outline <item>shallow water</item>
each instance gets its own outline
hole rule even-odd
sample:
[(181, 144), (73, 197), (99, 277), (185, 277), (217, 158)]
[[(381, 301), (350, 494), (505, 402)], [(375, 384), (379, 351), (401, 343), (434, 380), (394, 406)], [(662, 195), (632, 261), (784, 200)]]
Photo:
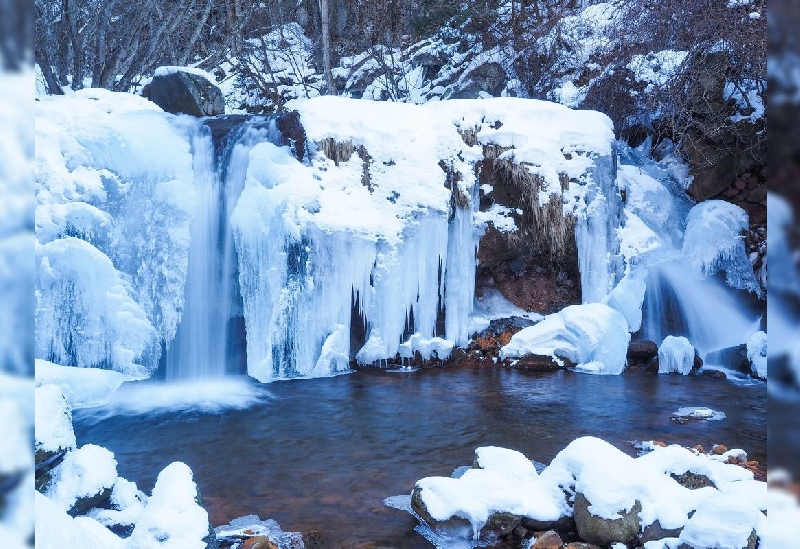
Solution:
[[(753, 460), (766, 461), (766, 384), (739, 386), (717, 379), (632, 373), (616, 376), (596, 376), (565, 371), (541, 374), (484, 366), (391, 373), (370, 370), (333, 378), (277, 382), (253, 388), (264, 397), (248, 408), (210, 411), (188, 410), (103, 417), (103, 410), (76, 410), (74, 422), (79, 444), (94, 443), (106, 446), (117, 455), (119, 474), (149, 493), (159, 470), (178, 459), (191, 466), (214, 525), (222, 524), (238, 516), (253, 514), (276, 519), (285, 531), (320, 531), (331, 547), (431, 547), (413, 531), (416, 522), (407, 514), (383, 506), (384, 497), (410, 492), (417, 478), (434, 475), (449, 475), (456, 466), (471, 463), (474, 447), (494, 444), (519, 450), (532, 459), (547, 463), (576, 436), (595, 435), (634, 455), (636, 451), (629, 441), (656, 439), (687, 445), (719, 443), (745, 449)], [(706, 406), (726, 414), (724, 421), (691, 421), (683, 426), (669, 421), (672, 413), (684, 406)]]

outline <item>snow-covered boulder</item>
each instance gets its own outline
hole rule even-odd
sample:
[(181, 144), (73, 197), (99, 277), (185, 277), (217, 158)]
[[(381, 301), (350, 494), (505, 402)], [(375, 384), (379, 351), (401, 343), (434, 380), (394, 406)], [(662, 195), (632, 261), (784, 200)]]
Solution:
[(678, 539), (681, 548), (696, 549), (706, 549), (712, 547), (723, 547), (733, 549), (755, 549), (758, 545), (758, 534), (766, 529), (766, 516), (746, 498), (725, 494), (718, 494), (708, 498), (698, 506), (697, 510), (686, 524)]
[(225, 113), (225, 102), (222, 92), (218, 86), (214, 77), (210, 73), (195, 68), (171, 66), (163, 66), (156, 69), (153, 79), (142, 93), (165, 111), (176, 114), (186, 114), (199, 117), (220, 115)]
[(115, 371), (95, 368), (82, 368), (58, 365), (44, 360), (35, 359), (35, 382), (37, 386), (48, 385), (54, 385), (59, 387), (70, 406), (75, 407), (86, 407), (97, 406), (107, 403), (111, 395), (123, 382), (137, 379)]
[(76, 450), (68, 452), (64, 459), (51, 473), (51, 479), (43, 492), (63, 510), (72, 516), (84, 514), (90, 509), (108, 505), (113, 487), (118, 477), (114, 455), (108, 449), (92, 444), (87, 444)]
[(676, 373), (687, 375), (691, 372), (694, 366), (695, 358), (695, 350), (691, 343), (685, 337), (669, 335), (665, 337), (658, 349), (658, 356), (659, 366), (658, 373)]
[(619, 311), (601, 303), (588, 304), (570, 306), (557, 313), (545, 317), (542, 321), (515, 334), (509, 343), (501, 349), (501, 358), (519, 359), (527, 355), (550, 356), (556, 360), (565, 359), (576, 365), (578, 370), (592, 373), (619, 374), (625, 369), (626, 357), (630, 336), (625, 318)]
[(125, 541), (91, 518), (85, 517), (72, 518), (55, 502), (37, 491), (36, 496), (36, 547), (44, 549), (61, 549), (70, 548), (93, 549), (125, 549)]
[(767, 379), (767, 334), (762, 331), (756, 331), (748, 340), (746, 344), (747, 353), (747, 357), (751, 367), (751, 374), (755, 377), (762, 379)]

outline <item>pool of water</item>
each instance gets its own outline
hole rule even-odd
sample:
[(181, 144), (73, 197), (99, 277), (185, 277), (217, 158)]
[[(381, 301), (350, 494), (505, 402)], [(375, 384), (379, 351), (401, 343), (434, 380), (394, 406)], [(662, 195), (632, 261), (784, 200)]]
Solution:
[[(410, 493), (416, 480), (430, 475), (449, 475), (456, 466), (472, 463), (473, 449), (485, 445), (499, 445), (519, 450), (532, 459), (547, 463), (572, 440), (583, 435), (599, 436), (633, 455), (636, 451), (629, 441), (655, 439), (686, 445), (719, 443), (745, 449), (752, 458), (766, 463), (766, 385), (762, 383), (739, 386), (719, 379), (630, 373), (619, 376), (596, 376), (563, 371), (541, 374), (496, 367), (468, 366), (401, 373), (368, 370), (332, 378), (286, 381), (253, 386), (264, 397), (245, 408), (202, 411), (191, 407), (179, 412), (103, 415), (101, 410), (76, 410), (74, 421), (79, 444), (93, 443), (106, 446), (117, 455), (119, 474), (149, 493), (160, 470), (174, 460), (185, 461), (192, 469), (214, 526), (251, 513), (277, 520), (285, 531), (320, 531), (330, 547), (430, 547), (413, 529), (416, 523), (408, 514), (383, 506), (384, 497)], [(684, 406), (707, 406), (726, 414), (724, 421), (693, 421), (682, 425), (670, 421), (671, 413)]]

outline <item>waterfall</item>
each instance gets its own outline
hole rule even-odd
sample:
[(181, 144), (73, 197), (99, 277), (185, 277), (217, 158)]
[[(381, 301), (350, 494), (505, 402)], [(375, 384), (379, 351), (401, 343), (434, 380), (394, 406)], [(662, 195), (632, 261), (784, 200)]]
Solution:
[(648, 339), (660, 344), (667, 335), (685, 336), (692, 343), (702, 357), (713, 351), (742, 344), (758, 327), (759, 319), (747, 309), (740, 295), (715, 278), (703, 278), (689, 266), (676, 260), (650, 267), (650, 272), (646, 282), (646, 290), (644, 299), (642, 328), (639, 334), (640, 339)]
[(208, 119), (194, 128), (191, 138), (196, 194), (195, 214), (192, 222), (188, 272), (185, 287), (185, 307), (175, 338), (168, 344), (165, 359), (165, 374), (167, 381), (192, 380), (221, 377), (244, 362), (244, 323), (238, 280), (238, 262), (229, 220), (245, 182), (250, 150), (261, 141), (277, 142), (281, 138), (273, 118), (220, 117)]

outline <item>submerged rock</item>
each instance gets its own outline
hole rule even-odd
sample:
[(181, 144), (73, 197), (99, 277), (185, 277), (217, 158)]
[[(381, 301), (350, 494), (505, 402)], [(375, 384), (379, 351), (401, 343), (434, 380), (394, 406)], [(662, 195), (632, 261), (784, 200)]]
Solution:
[(583, 494), (579, 492), (575, 495), (573, 512), (579, 536), (585, 541), (601, 545), (607, 545), (618, 542), (627, 543), (635, 538), (640, 533), (640, 519), (639, 514), (642, 509), (641, 503), (637, 500), (632, 508), (628, 511), (619, 511), (620, 519), (608, 519), (596, 516), (589, 511), (590, 503)]

